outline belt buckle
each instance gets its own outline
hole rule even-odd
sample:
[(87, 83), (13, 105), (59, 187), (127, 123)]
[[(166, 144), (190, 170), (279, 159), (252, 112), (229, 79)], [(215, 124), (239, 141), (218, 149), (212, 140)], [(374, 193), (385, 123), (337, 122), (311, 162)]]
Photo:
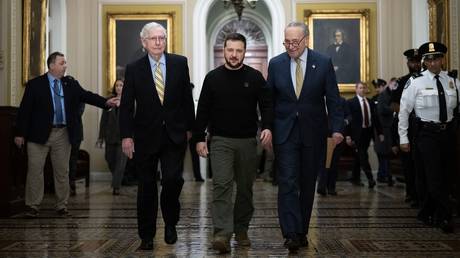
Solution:
[(445, 130), (447, 128), (447, 124), (440, 124), (439, 126), (440, 130)]

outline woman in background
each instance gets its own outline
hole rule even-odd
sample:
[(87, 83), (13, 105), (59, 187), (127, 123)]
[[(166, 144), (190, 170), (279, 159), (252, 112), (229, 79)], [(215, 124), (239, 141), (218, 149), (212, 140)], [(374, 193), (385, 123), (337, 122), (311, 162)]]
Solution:
[(105, 157), (112, 175), (112, 181), (113, 195), (119, 195), (121, 184), (127, 161), (127, 157), (123, 154), (122, 150), (119, 126), (119, 108), (120, 100), (124, 83), (122, 79), (117, 79), (113, 85), (112, 94), (110, 97), (115, 97), (117, 100), (117, 106), (108, 110), (104, 110), (101, 118), (99, 135), (97, 145), (102, 148), (103, 143), (105, 142)]

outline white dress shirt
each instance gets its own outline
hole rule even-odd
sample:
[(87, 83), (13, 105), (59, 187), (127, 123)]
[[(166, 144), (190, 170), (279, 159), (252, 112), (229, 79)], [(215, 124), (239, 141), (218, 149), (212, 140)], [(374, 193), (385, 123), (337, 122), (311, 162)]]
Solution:
[[(296, 90), (296, 71), (297, 63), (295, 59), (291, 58), (290, 65), (291, 78), (294, 90), (294, 93)], [(301, 64), (303, 75), (304, 79), (305, 78), (306, 66), (308, 54), (308, 48), (305, 48), (304, 52), (302, 54), (299, 58), (301, 60)]]
[[(399, 121), (398, 130), (400, 138), (400, 144), (404, 144), (409, 143), (408, 137), (409, 115), (413, 109), (416, 115), (421, 121), (438, 123), (440, 122), (439, 117), (439, 101), (435, 75), (427, 69), (421, 73), (423, 75), (415, 78), (411, 77), (404, 87), (400, 103)], [(440, 72), (439, 77), (445, 93), (447, 110), (447, 121), (451, 121), (453, 118), (453, 111), (457, 105), (457, 92), (454, 80), (444, 72)]]

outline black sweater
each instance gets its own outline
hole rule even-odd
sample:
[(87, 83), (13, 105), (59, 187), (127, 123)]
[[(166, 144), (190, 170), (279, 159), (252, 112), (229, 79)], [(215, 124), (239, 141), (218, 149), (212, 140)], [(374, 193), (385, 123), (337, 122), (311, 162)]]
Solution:
[(223, 65), (207, 74), (202, 87), (193, 134), (196, 142), (205, 142), (205, 131), (207, 127), (213, 136), (220, 136), (234, 138), (248, 138), (256, 136), (258, 128), (258, 117), (257, 108), (259, 108), (261, 115), (261, 125), (262, 129), (271, 129), (273, 117), (273, 110), (271, 94), (270, 90), (267, 88), (265, 80), (260, 72), (246, 65), (237, 70), (229, 70)]

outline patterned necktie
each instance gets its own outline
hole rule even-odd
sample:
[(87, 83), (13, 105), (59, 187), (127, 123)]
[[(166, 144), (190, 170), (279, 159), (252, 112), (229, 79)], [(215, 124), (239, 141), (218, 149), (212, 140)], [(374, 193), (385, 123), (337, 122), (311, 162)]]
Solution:
[(161, 104), (163, 104), (164, 98), (165, 87), (162, 72), (160, 67), (160, 63), (158, 61), (155, 71), (155, 75), (154, 77), (156, 90), (158, 94)]
[(301, 60), (300, 58), (296, 58), (295, 60), (297, 64), (296, 67), (296, 92), (295, 92), (298, 99), (300, 97), (301, 89), (302, 91), (303, 82), (304, 78), (303, 71), (301, 64)]
[(442, 84), (439, 79), (439, 75), (435, 75), (437, 88), (438, 92), (439, 106), (440, 111), (439, 112), (439, 118), (440, 122), (446, 122), (447, 120), (447, 111), (445, 94), (443, 88)]
[(53, 97), (55, 112), (56, 120), (56, 124), (60, 125), (64, 123), (63, 112), (61, 97), (63, 97), (63, 95), (59, 93), (61, 92), (60, 84), (59, 84), (57, 79), (54, 80), (53, 88), (53, 92), (54, 98)]
[(369, 126), (369, 115), (368, 111), (369, 111), (366, 101), (365, 97), (364, 99), (363, 97), (363, 104), (364, 120), (364, 128), (368, 128)]

